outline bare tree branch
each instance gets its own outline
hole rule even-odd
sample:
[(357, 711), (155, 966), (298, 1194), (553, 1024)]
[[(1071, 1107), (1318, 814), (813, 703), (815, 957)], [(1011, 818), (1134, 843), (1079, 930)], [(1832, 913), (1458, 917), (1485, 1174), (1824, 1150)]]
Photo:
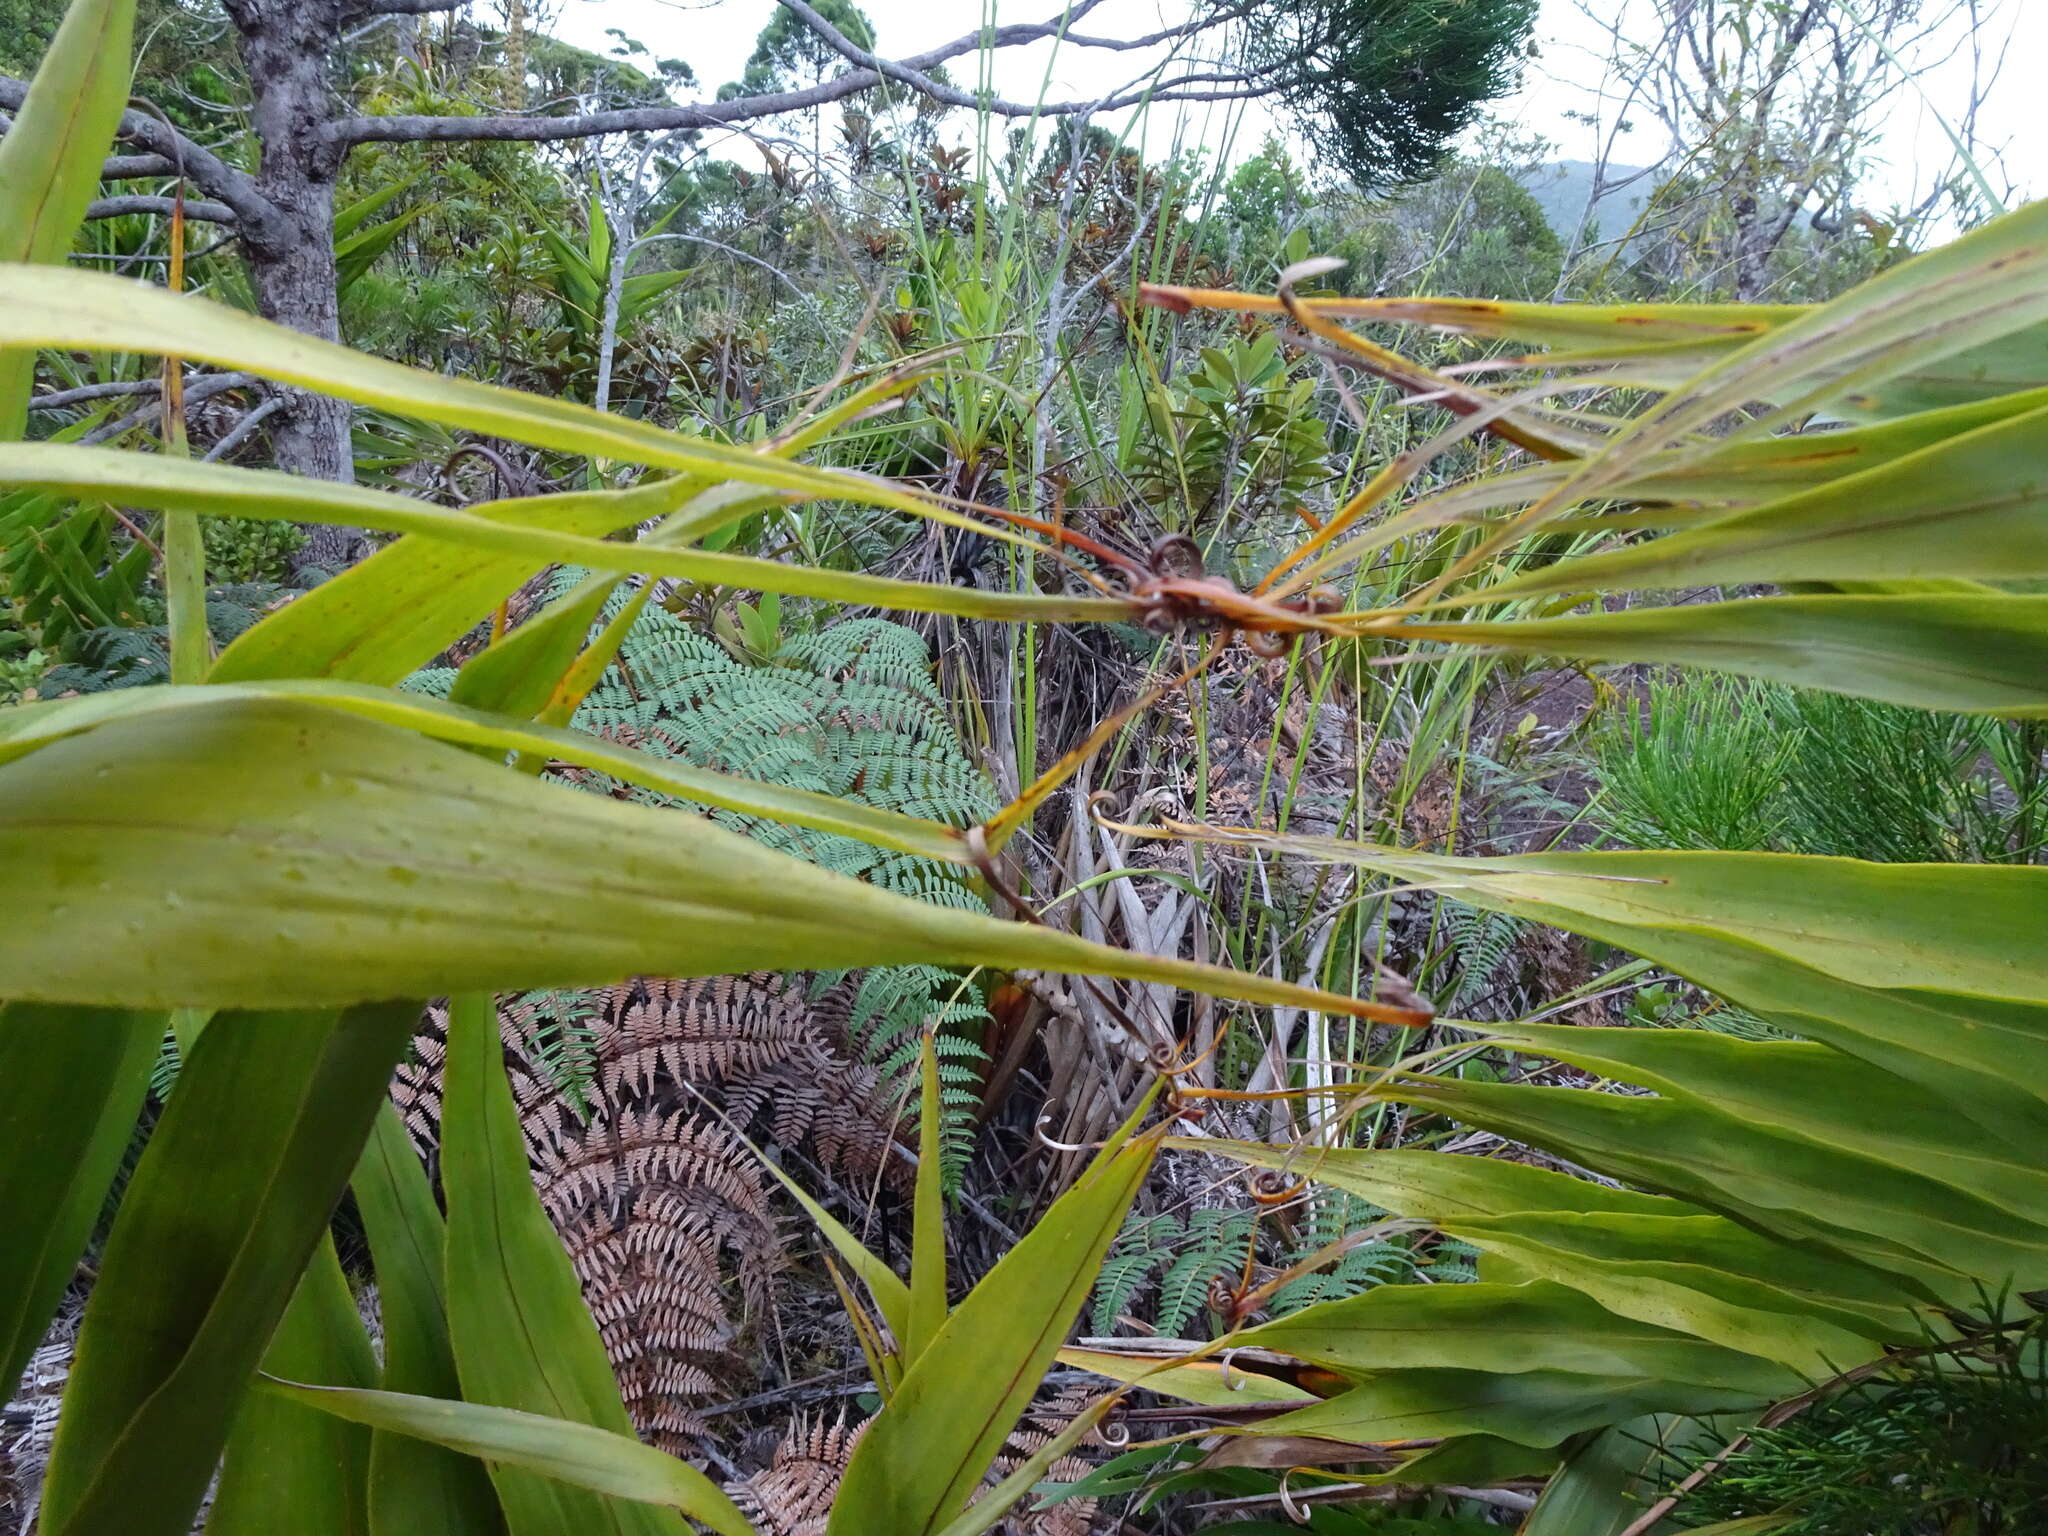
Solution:
[(1005, 48), (1058, 37), (1077, 46), (1120, 49), (1150, 46), (1188, 36), (1249, 14), (1252, 0), (1235, 0), (1184, 24), (1134, 40), (1079, 37), (1063, 30), (1102, 2), (1080, 0), (1047, 21), (974, 31), (927, 51), (890, 62), (861, 49), (800, 0), (780, 0), (857, 68), (805, 88), (686, 105), (635, 108), (552, 117), (513, 115), (465, 117), (394, 116), (339, 119), (324, 131), (337, 143), (503, 140), (535, 142), (586, 138), (625, 132), (667, 132), (724, 127), (829, 105), (895, 80), (944, 103), (1006, 117), (1046, 117), (1119, 109), (1144, 102), (1241, 100), (1265, 94), (1265, 88), (1246, 72), (1211, 70), (1132, 88), (1106, 99), (1055, 103), (1013, 101), (961, 91), (932, 81), (929, 71), (949, 60), (987, 48)]
[[(192, 181), (231, 211), (230, 218), (240, 221), (246, 233), (270, 230), (278, 223), (278, 212), (258, 190), (253, 176), (231, 165), (151, 115), (131, 110), (124, 115), (119, 131), (120, 138), (139, 145), (164, 164), (163, 172), (134, 168), (127, 175), (174, 174), (179, 164)], [(0, 109), (19, 111), (28, 93), (28, 82), (0, 76)], [(113, 163), (131, 166), (145, 157), (114, 157)], [(202, 217), (192, 210), (196, 205), (187, 205), (192, 217)]]
[(109, 156), (101, 168), (101, 179), (113, 181), (177, 176), (177, 166), (170, 160), (155, 154)]
[[(943, 84), (905, 62), (889, 61), (855, 43), (805, 0), (777, 0), (829, 46), (854, 65), (908, 85), (942, 103), (977, 110), (985, 98)], [(1137, 38), (1124, 40), (1088, 37), (1058, 32), (1063, 19), (1066, 26), (1100, 0), (1091, 0), (1090, 5), (1073, 7), (1065, 17), (1051, 22), (998, 30), (998, 34), (1016, 32), (1014, 42), (995, 41), (990, 46), (1007, 46), (1057, 35), (1064, 44), (1120, 50), (1147, 48), (1184, 38), (1249, 14), (1252, 1), (1231, 5), (1177, 26)], [(1062, 109), (1007, 103), (990, 108), (1006, 115), (1058, 115)], [(1241, 72), (1233, 78), (1241, 82), (1250, 78)]]
[[(47, 394), (34, 398), (30, 404), (31, 411), (52, 411), (107, 398), (160, 393), (162, 382), (159, 378), (152, 378), (96, 384)], [(185, 376), (185, 388), (188, 392), (201, 381), (218, 377), (232, 380), (237, 384), (255, 383), (256, 375), (250, 374), (214, 375), (192, 371)]]
[[(90, 220), (109, 218), (141, 213), (169, 216), (175, 208), (175, 199), (169, 196), (127, 194), (95, 200), (87, 206), (85, 217)], [(187, 200), (184, 204), (184, 215), (187, 220), (231, 225), (239, 223), (237, 212), (223, 203), (202, 200)]]
[(450, 11), (459, 7), (466, 0), (368, 0), (368, 3), (351, 6), (344, 20), (350, 22), (362, 17), (408, 16), (426, 15)]
[(285, 402), (282, 396), (273, 394), (267, 397), (245, 416), (204, 455), (204, 462), (216, 462), (231, 453), (250, 437), (263, 422), (282, 408)]
[[(151, 403), (88, 434), (79, 440), (81, 446), (94, 446), (119, 438), (129, 431), (160, 420), (162, 413), (159, 403)], [(206, 376), (189, 385), (185, 393), (185, 400), (188, 407), (231, 390), (248, 386), (254, 380), (250, 375), (232, 373)]]

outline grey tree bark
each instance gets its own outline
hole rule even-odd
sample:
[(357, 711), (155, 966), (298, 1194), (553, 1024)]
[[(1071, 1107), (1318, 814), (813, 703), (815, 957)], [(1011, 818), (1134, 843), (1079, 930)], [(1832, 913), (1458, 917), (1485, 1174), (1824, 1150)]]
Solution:
[[(277, 215), (269, 228), (244, 234), (253, 289), (260, 311), (274, 322), (322, 339), (340, 340), (338, 285), (333, 233), (335, 187), (345, 153), (330, 135), (336, 99), (327, 79), (327, 59), (343, 20), (341, 0), (227, 0), (253, 91), (251, 123), (262, 149), (255, 186)], [(349, 406), (343, 401), (288, 387), (270, 425), (273, 462), (287, 473), (346, 483), (353, 480)], [(297, 566), (338, 570), (358, 559), (368, 544), (358, 529), (309, 524)]]

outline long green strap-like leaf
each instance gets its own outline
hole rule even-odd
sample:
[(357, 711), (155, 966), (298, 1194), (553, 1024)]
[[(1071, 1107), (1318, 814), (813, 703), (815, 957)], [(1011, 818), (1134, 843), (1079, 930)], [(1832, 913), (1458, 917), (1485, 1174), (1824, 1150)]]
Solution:
[(2008, 935), (2048, 925), (2048, 870), (2032, 866), (1899, 865), (1774, 854), (1621, 852), (1458, 860), (1333, 840), (1198, 828), (1192, 835), (1240, 841), (1375, 868), (1398, 878), (1456, 891), (1461, 901), (1569, 929), (1649, 958), (1809, 1039), (1818, 1040), (1927, 1089), (1952, 1110), (2024, 1148), (2048, 1134), (2048, 965), (2032, 946), (2010, 944)]
[[(125, 109), (132, 61), (133, 0), (76, 0), (69, 8), (32, 82), (27, 98), (0, 144), (0, 263), (62, 263), (98, 187), (100, 169)], [(25, 424), (34, 371), (33, 352), (0, 351), (0, 442), (20, 437)]]
[(1209, 1139), (1199, 1143), (1205, 1151), (1325, 1183), (1402, 1214), (1430, 1221), (1491, 1255), (1511, 1257), (1521, 1272), (1572, 1286), (1616, 1314), (1783, 1362), (1807, 1373), (1839, 1370), (1842, 1362), (1866, 1358), (1874, 1344), (1912, 1341), (1925, 1333), (1916, 1311), (1927, 1300), (1890, 1275), (1831, 1256), (1793, 1248), (1683, 1201), (1610, 1188), (1584, 1179), (1506, 1161), (1413, 1150), (1336, 1149), (1301, 1158), (1283, 1146)]
[(438, 740), (480, 749), (500, 760), (509, 751), (569, 762), (700, 804), (832, 832), (944, 862), (969, 863), (964, 834), (949, 826), (810, 791), (798, 790), (654, 756), (577, 731), (484, 712), (407, 691), (326, 680), (281, 680), (275, 682), (116, 690), (22, 706), (0, 712), (0, 765), (48, 744), (125, 717), (192, 708), (211, 710), (232, 699), (293, 701), (320, 705), (415, 731)]
[(883, 1322), (899, 1342), (910, 1333), (911, 1298), (908, 1286), (778, 1164), (736, 1131), (732, 1133), (752, 1152), (760, 1167), (778, 1181), (803, 1210), (852, 1273), (861, 1281)]
[(1695, 1420), (1661, 1414), (1647, 1415), (1615, 1425), (1586, 1442), (1547, 1485), (1519, 1536), (1619, 1536), (1640, 1517), (1646, 1506), (1702, 1458), (1726, 1444), (1736, 1431), (1734, 1427), (1719, 1430)]
[(1802, 1042), (1753, 1042), (1701, 1030), (1586, 1028), (1518, 1024), (1503, 1027), (1496, 1038), (1516, 1048), (1561, 1060), (1729, 1115), (1754, 1130), (1800, 1138), (1869, 1162), (1868, 1182), (1887, 1186), (1898, 1178), (1933, 1181), (2002, 1210), (2018, 1225), (2048, 1228), (2048, 1178), (2031, 1145), (2019, 1146), (1952, 1111), (1922, 1087), (1825, 1046)]
[[(370, 1439), (359, 1427), (340, 1425), (296, 1404), (249, 1394), (236, 1410), (207, 1522), (207, 1536), (263, 1536), (282, 1528), (312, 1536), (367, 1536), (366, 1484)], [(263, 1367), (337, 1385), (373, 1385), (376, 1378), (375, 1356), (330, 1234), (323, 1234), (264, 1352)], [(178, 1047), (190, 1056), (209, 1021), (199, 1011), (180, 1009), (171, 1013)]]
[(214, 1019), (194, 1048), (122, 1203), (80, 1336), (45, 1487), (42, 1527), (53, 1536), (186, 1536), (249, 1381), (345, 1184), (418, 1014), (417, 1004), (379, 1004), (337, 1013), (225, 1014)]
[[(381, 1391), (334, 1390), (281, 1381), (266, 1383), (262, 1390), (392, 1434), (410, 1436), (553, 1481), (622, 1499), (677, 1508), (724, 1536), (757, 1536), (753, 1527), (700, 1470), (627, 1436), (585, 1424), (498, 1407)], [(438, 1536), (447, 1528), (422, 1521), (411, 1528)]]
[(1927, 365), (1995, 342), (2048, 320), (2048, 200), (1988, 222), (1957, 240), (1897, 266), (1825, 305), (1769, 330), (1719, 361), (1661, 401), (1587, 464), (1574, 479), (1572, 500), (1597, 496), (1621, 481), (1648, 457), (1692, 443), (1688, 451), (1700, 457), (1713, 451), (1711, 439), (1694, 436), (1758, 399), (1774, 402), (1775, 412), (1744, 425), (1755, 432), (1836, 401), (1854, 409), (1889, 383)]
[(1012, 923), (903, 897), (793, 859), (685, 812), (628, 804), (535, 780), (392, 727), (307, 705), (235, 699), (113, 722), (0, 767), (0, 856), (17, 910), (0, 930), (0, 971), (21, 996), (84, 1003), (306, 1006), (467, 990), (608, 984), (636, 974), (683, 976), (898, 963), (964, 963), (1116, 975), (1347, 1014), (1408, 1017), (1378, 1005), (1188, 961), (1123, 952), (1042, 926)]
[(1393, 638), (1433, 640), (1523, 654), (1562, 656), (1593, 662), (1653, 662), (1716, 670), (1927, 709), (2024, 717), (2048, 716), (2048, 596), (2000, 594), (1930, 595), (1850, 595), (1774, 597), (1511, 622), (1415, 623), (1391, 631)]
[[(526, 556), (534, 565), (561, 561), (603, 570), (625, 566), (647, 574), (889, 608), (1011, 621), (1118, 620), (1132, 616), (1130, 603), (1109, 597), (1005, 592), (911, 581), (648, 542), (625, 544), (489, 518), (375, 490), (229, 465), (58, 444), (0, 444), (0, 485), (32, 486), (163, 509), (271, 521), (346, 521), (373, 530), (434, 537), (489, 551)], [(748, 454), (756, 477), (772, 475), (791, 461)], [(859, 481), (836, 491), (848, 496), (875, 482)]]
[(1737, 585), (1760, 582), (1973, 578), (2014, 580), (2048, 575), (2048, 409), (2037, 410), (1952, 436), (1903, 459), (1797, 495), (1739, 511), (1654, 541), (1606, 554), (1565, 560), (1463, 596), (1460, 602), (1484, 602), (1539, 593)]
[(1384, 1285), (1357, 1296), (1319, 1304), (1245, 1332), (1237, 1341), (1249, 1347), (1277, 1350), (1338, 1372), (1368, 1375), (1377, 1371), (1424, 1368), (1465, 1368), (1504, 1372), (1557, 1370), (1621, 1376), (1640, 1373), (1692, 1384), (1749, 1390), (1766, 1399), (1800, 1390), (1801, 1376), (1784, 1367), (1680, 1333), (1618, 1316), (1569, 1286), (1540, 1281), (1517, 1285)]
[[(506, 1077), (495, 1009), (490, 997), (467, 993), (451, 1001), (442, 1132), (442, 1171), (448, 1206), (445, 1267), (451, 1341), (465, 1400), (583, 1424), (629, 1439), (634, 1434), (597, 1329), (584, 1303), (573, 1268), (534, 1191), (517, 1112)], [(506, 1463), (494, 1463), (492, 1474), (512, 1536), (555, 1536), (568, 1532), (680, 1536), (684, 1528), (674, 1512), (642, 1503), (621, 1501)]]
[(1649, 1373), (1610, 1375), (1542, 1369), (1509, 1374), (1481, 1368), (1390, 1371), (1327, 1401), (1260, 1422), (1260, 1433), (1374, 1442), (1485, 1434), (1534, 1448), (1554, 1447), (1573, 1435), (1647, 1412), (1707, 1414), (1753, 1411), (1767, 1405), (1764, 1395), (1738, 1387), (1702, 1386), (1664, 1381)]
[[(208, 675), (211, 682), (235, 682), (282, 678), (330, 678), (395, 685), (451, 645), (542, 567), (538, 559), (506, 555), (408, 534), (262, 620), (227, 646)], [(471, 516), (596, 537), (649, 518), (668, 516), (703, 489), (701, 479), (678, 477), (652, 481), (621, 492), (581, 492), (480, 503), (465, 509)]]
[(1987, 1202), (1920, 1176), (1873, 1177), (1886, 1171), (1820, 1143), (1746, 1127), (1732, 1116), (1678, 1100), (1418, 1078), (1390, 1087), (1389, 1095), (1564, 1155), (1593, 1170), (1692, 1200), (1791, 1241), (1840, 1253), (1878, 1269), (1912, 1277), (1952, 1305), (1965, 1307), (2010, 1288), (2029, 1291), (2048, 1282), (2048, 1231), (2017, 1220)]
[(0, 1333), (0, 1383), (18, 1382), (51, 1319), (102, 1209), (114, 1174), (131, 1139), (165, 1023), (161, 1013), (14, 1003), (0, 1006), (0, 1164)]
[[(449, 1337), (445, 1293), (445, 1226), (424, 1169), (394, 1109), (387, 1103), (380, 1111), (351, 1184), (374, 1261), (383, 1338), (383, 1391), (438, 1398), (459, 1398), (460, 1386)], [(499, 1536), (505, 1525), (484, 1466), (471, 1457), (394, 1429), (379, 1429), (372, 1437), (369, 1483), (370, 1536), (406, 1536), (423, 1529), (445, 1536)]]
[(312, 337), (223, 306), (176, 296), (99, 274), (0, 265), (0, 287), (12, 300), (0, 313), (0, 346), (50, 346), (119, 351), (150, 350), (239, 368), (369, 406), (593, 458), (671, 469), (717, 481), (740, 481), (798, 497), (840, 499), (898, 510), (1016, 542), (1018, 535), (990, 529), (940, 503), (879, 478), (799, 463), (779, 456), (666, 430), (563, 400), (409, 368)]
[(462, 666), (449, 693), (450, 703), (531, 721), (543, 709), (582, 650), (589, 630), (619, 578), (609, 575), (591, 575), (556, 602), (474, 656)]

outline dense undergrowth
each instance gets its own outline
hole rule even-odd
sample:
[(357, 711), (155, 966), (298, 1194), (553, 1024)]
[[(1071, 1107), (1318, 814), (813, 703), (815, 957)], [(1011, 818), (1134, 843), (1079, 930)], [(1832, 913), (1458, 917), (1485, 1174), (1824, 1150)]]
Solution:
[[(1331, 339), (1345, 301), (1416, 292), (1640, 307), (1732, 292), (1714, 199), (1677, 173), (1650, 198), (1669, 213), (1619, 242), (1551, 225), (1528, 188), (1545, 150), (1489, 128), (1424, 183), (1375, 195), (1298, 164), (1287, 145), (1178, 140), (1164, 153), (1075, 120), (976, 136), (901, 102), (869, 101), (744, 165), (708, 158), (690, 137), (587, 152), (453, 145), (399, 172), (381, 152), (351, 163), (343, 211), (343, 340), (364, 354), (607, 410), (633, 423), (842, 474), (823, 487), (704, 482), (585, 528), (565, 503), (662, 484), (618, 457), (362, 403), (353, 424), (362, 487), (512, 523), (523, 497), (558, 498), (547, 527), (1003, 598), (1125, 600), (1160, 581), (1226, 579), (1240, 601), (1298, 561), (1395, 465), (1406, 473), (1377, 545), (1293, 594), (1290, 622), (1209, 655), (1215, 611), (1133, 603), (1090, 624), (770, 592), (737, 576), (633, 575), (449, 543), (511, 573), (450, 626), (429, 600), (463, 570), (439, 566), (310, 674), (577, 734), (672, 769), (772, 785), (760, 801), (580, 754), (567, 737), (443, 736), (552, 790), (740, 832), (756, 847), (936, 909), (1313, 988), (1269, 1007), (944, 949), (875, 965), (847, 958), (867, 915), (831, 920), (734, 980), (506, 986), (463, 1068), (461, 1001), (410, 1014), (395, 1095), (456, 1236), (468, 1147), (442, 1116), (502, 1060), (525, 1154), (641, 1435), (708, 1468), (765, 1534), (810, 1536), (939, 1322), (889, 1316), (888, 1285), (802, 1223), (806, 1191), (879, 1258), (959, 1301), (1118, 1165), (1119, 1129), (1170, 1079), (1173, 1133), (1126, 1192), (1074, 1297), (1090, 1337), (1054, 1367), (1037, 1415), (997, 1435), (972, 1488), (1025, 1468), (1047, 1503), (1002, 1527), (1047, 1536), (1138, 1531), (1457, 1533), (1511, 1529), (1573, 1474), (1661, 1413), (1727, 1432), (1653, 1460), (1626, 1509), (1677, 1487), (1666, 1531), (1779, 1514), (1792, 1534), (2024, 1532), (2043, 1518), (2039, 1339), (1962, 1298), (2033, 1210), (2035, 1169), (1997, 1162), (2024, 1115), (2002, 1100), (1944, 1153), (1995, 1166), (1994, 1215), (1957, 1218), (1956, 1252), (1756, 1193), (1699, 1149), (1689, 1172), (1518, 1116), (1539, 1083), (1607, 1106), (1726, 1093), (1770, 1131), (1790, 1110), (1739, 1096), (1766, 1048), (1800, 1081), (1861, 1083), (1915, 1135), (1956, 1101), (1836, 1048), (1821, 1002), (1723, 998), (1722, 957), (1664, 948), (1754, 896), (1643, 928), (1577, 910), (1428, 859), (1728, 850), (1905, 864), (2035, 867), (2048, 834), (2041, 711), (1953, 713), (1639, 659), (1596, 673), (1508, 637), (1409, 663), (1388, 631), (1312, 631), (1327, 613), (1413, 616), (1444, 591), (1479, 619), (1531, 612), (1472, 594), (1630, 545), (1626, 506), (1678, 507), (1664, 528), (1746, 503), (1596, 484), (1588, 513), (1507, 543), (1498, 503), (1456, 499), (1618, 441), (1675, 381), (1621, 375), (1568, 409), (1502, 415), (1514, 432), (1458, 428), (1512, 333), (1465, 325), (1401, 333), (1399, 368)], [(1556, 1304), (1501, 1377), (1578, 1379), (1564, 1343), (1685, 1351), (1675, 1401), (1638, 1399), (1622, 1365), (1524, 1420), (1414, 1433), (1422, 1406), (1305, 1430), (1273, 1452), (1126, 1450), (1131, 1441), (1243, 1427), (1227, 1352), (1209, 1396), (1145, 1389), (1110, 1423), (1032, 1463), (1105, 1378), (1266, 1327), (1243, 1351), (1267, 1403), (1335, 1403), (1344, 1384), (1465, 1404), (1481, 1368), (1304, 1346), (1288, 1322), (1438, 1288)], [(186, 684), (172, 641), (193, 622), (166, 578), (174, 517), (20, 478), (0, 498), (0, 698), (29, 706)], [(277, 679), (431, 535), (385, 528), (347, 573), (301, 560), (303, 517), (206, 519), (200, 619), (219, 682)], [(1689, 1222), (1732, 1267), (1701, 1339), (1664, 1302), (1607, 1313), (1557, 1282), (1571, 1238), (1459, 1198), (1418, 1210), (1343, 1158), (1460, 1153), (1582, 1206), (1532, 1206), (1561, 1231)], [(78, 346), (44, 352), (32, 440), (156, 449), (153, 357)], [(654, 893), (625, 831), (579, 900), (671, 902), (645, 931), (717, 933), (734, 901), (763, 929), (809, 899), (782, 863), (702, 899), (680, 865)], [(1818, 304), (1901, 268), (1911, 242), (1873, 220), (1799, 231), (1772, 255), (1770, 301)], [(86, 1291), (80, 1281), (0, 1434), (0, 1510), (33, 1508)], [(392, 113), (495, 91), (504, 38), (414, 57), (364, 47), (346, 89)], [(387, 1360), (407, 1323), (379, 1253), (379, 1198), (357, 1182), (322, 1253)], [(190, 409), (190, 457), (259, 469), (272, 388), (243, 374)], [(165, 222), (135, 214), (86, 226), (89, 253), (138, 271), (170, 254)], [(148, 1091), (151, 1112), (176, 1103), (204, 1021), (181, 1014)], [(234, 252), (186, 262), (187, 287), (247, 311)], [(1615, 1266), (1655, 1292), (1676, 1237), (1648, 1226)], [(1806, 1391), (1814, 1403), (1715, 1455), (1749, 1418)], [(1544, 1025), (1644, 1031), (1651, 1045), (1572, 1042)], [(974, 830), (970, 857), (885, 817)], [(1850, 1343), (1911, 1357), (1885, 1374), (1832, 1354)], [(1911, 1353), (1924, 1310), (1966, 1338)], [(1285, 288), (1287, 317), (1225, 301)], [(1668, 615), (1700, 593), (1615, 599)], [(1729, 598), (1768, 584), (1736, 573), (1701, 591)], [(1769, 1287), (1825, 1296), (1821, 1324)], [(1158, 302), (1147, 285), (1244, 293)], [(884, 477), (914, 503), (861, 500)]]

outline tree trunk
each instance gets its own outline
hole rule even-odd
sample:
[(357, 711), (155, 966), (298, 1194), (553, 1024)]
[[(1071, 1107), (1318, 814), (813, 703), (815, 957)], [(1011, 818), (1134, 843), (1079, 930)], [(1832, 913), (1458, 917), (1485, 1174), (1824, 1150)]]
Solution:
[[(340, 0), (228, 0), (253, 90), (252, 121), (262, 152), (257, 184), (279, 213), (276, 230), (245, 240), (255, 298), (266, 319), (325, 340), (339, 341), (337, 274), (333, 237), (334, 197), (342, 154), (322, 133), (334, 117), (335, 98), (327, 81), (327, 56), (340, 28)], [(353, 480), (349, 405), (342, 401), (296, 389), (285, 389), (270, 432), (275, 467), (288, 473), (345, 483)], [(367, 544), (359, 529), (310, 524), (296, 565), (336, 570), (361, 557)]]

